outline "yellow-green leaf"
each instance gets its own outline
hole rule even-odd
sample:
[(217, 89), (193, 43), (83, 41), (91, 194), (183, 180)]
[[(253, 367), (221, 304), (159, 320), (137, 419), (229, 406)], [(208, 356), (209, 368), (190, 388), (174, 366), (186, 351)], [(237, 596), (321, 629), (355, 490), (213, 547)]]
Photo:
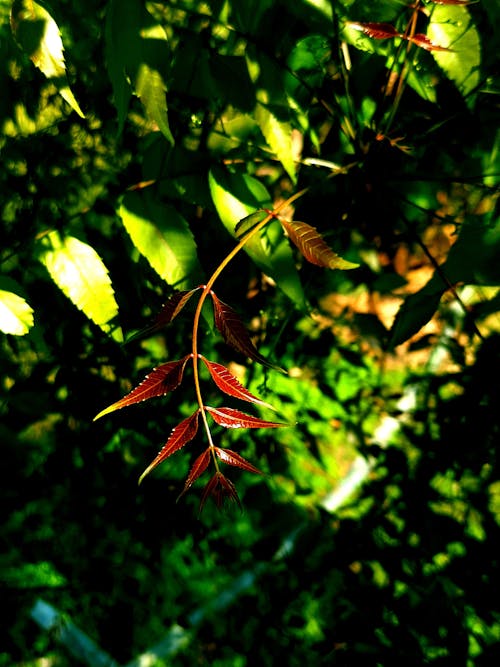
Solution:
[(78, 115), (83, 119), (84, 115), (67, 82), (63, 43), (59, 29), (55, 21), (46, 9), (33, 0), (14, 0), (11, 12), (11, 24), (13, 35), (22, 49), (29, 57), (37, 68), (50, 80), (55, 84), (60, 94)]
[(174, 208), (158, 201), (147, 191), (131, 191), (126, 194), (119, 210), (119, 214), (126, 229), (136, 247), (162, 279), (179, 290), (189, 287), (201, 279), (202, 272), (198, 261), (196, 244), (187, 222)]
[[(54, 281), (67, 297), (92, 321), (107, 333), (111, 331), (109, 323), (118, 313), (118, 307), (108, 272), (103, 262), (95, 250), (87, 244), (74, 237), (69, 236), (63, 237), (58, 231), (52, 231), (41, 239), (42, 250), (40, 258)], [(115, 336), (121, 339), (121, 332)]]
[(33, 314), (33, 310), (24, 298), (12, 292), (4, 290), (0, 290), (0, 329), (3, 333), (21, 336), (26, 334), (33, 325), (34, 321)]
[(293, 182), (296, 183), (296, 167), (293, 154), (292, 133), (292, 127), (290, 123), (279, 118), (268, 105), (258, 102), (255, 111), (255, 117), (262, 133), (266, 141), (281, 163)]

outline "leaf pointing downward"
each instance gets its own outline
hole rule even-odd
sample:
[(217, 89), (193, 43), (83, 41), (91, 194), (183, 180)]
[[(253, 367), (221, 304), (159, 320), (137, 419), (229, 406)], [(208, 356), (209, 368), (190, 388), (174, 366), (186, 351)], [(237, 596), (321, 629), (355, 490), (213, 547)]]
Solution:
[(214, 307), (215, 325), (218, 330), (222, 335), (226, 343), (247, 357), (264, 365), (284, 372), (280, 368), (270, 362), (258, 352), (252, 341), (246, 328), (238, 315), (230, 306), (219, 300), (213, 291), (210, 291)]
[(203, 473), (207, 468), (210, 461), (210, 448), (207, 448), (201, 455), (197, 457), (189, 473), (187, 478), (183, 489), (178, 498), (178, 500), (187, 492), (192, 485)]
[(287, 233), (290, 239), (298, 248), (306, 260), (316, 265), (327, 268), (344, 270), (357, 268), (359, 265), (343, 259), (330, 249), (321, 236), (314, 227), (302, 222), (288, 221), (280, 219), (281, 224)]
[(268, 421), (258, 418), (235, 409), (225, 407), (217, 408), (206, 406), (206, 409), (210, 414), (216, 423), (227, 428), (277, 428), (287, 426), (287, 424)]
[(172, 429), (171, 433), (166, 443), (153, 461), (139, 477), (139, 485), (147, 474), (164, 460), (184, 446), (195, 437), (198, 429), (198, 420), (199, 410), (196, 410), (191, 416), (185, 419)]
[(274, 410), (273, 406), (263, 401), (249, 392), (230, 372), (226, 367), (220, 364), (210, 361), (204, 357), (200, 356), (210, 373), (212, 378), (219, 389), (225, 393), (235, 398), (260, 405)]
[(105, 415), (114, 411), (151, 398), (165, 395), (178, 387), (182, 380), (184, 369), (187, 362), (191, 355), (186, 355), (182, 359), (164, 364), (154, 369), (139, 385), (123, 398), (104, 409), (94, 419), (94, 421)]

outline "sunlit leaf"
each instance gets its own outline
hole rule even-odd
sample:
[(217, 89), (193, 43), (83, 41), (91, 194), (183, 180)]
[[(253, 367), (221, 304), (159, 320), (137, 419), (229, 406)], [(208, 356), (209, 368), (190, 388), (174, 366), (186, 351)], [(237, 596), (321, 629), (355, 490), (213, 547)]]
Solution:
[(226, 449), (215, 447), (214, 449), (217, 456), (220, 460), (229, 465), (243, 469), (243, 470), (257, 474), (263, 474), (260, 470), (251, 464), (239, 454), (233, 451)]
[(178, 498), (179, 499), (185, 494), (196, 480), (204, 473), (208, 466), (210, 461), (211, 453), (210, 448), (207, 448), (201, 455), (197, 457), (191, 468), (187, 478), (184, 485), (183, 489)]
[(261, 405), (274, 410), (272, 406), (250, 393), (230, 372), (225, 366), (209, 360), (202, 356), (200, 357), (209, 371), (212, 378), (219, 389), (228, 395), (241, 400)]
[(428, 51), (452, 51), (447, 47), (442, 46), (437, 44), (430, 39), (426, 35), (418, 33), (408, 38), (408, 42), (409, 41), (424, 49)]
[(166, 363), (156, 368), (149, 374), (145, 378), (140, 384), (124, 397), (118, 401), (112, 404), (97, 414), (94, 421), (107, 414), (122, 408), (156, 397), (163, 396), (176, 389), (182, 381), (184, 370), (187, 362), (191, 357), (191, 355), (187, 355), (181, 359)]
[(481, 79), (481, 45), (479, 32), (475, 26), (469, 10), (462, 6), (446, 4), (440, 4), (433, 7), (427, 31), (428, 38), (438, 44), (448, 47), (450, 51), (431, 51), (433, 57), (449, 79), (454, 82), (460, 92), (471, 107), (474, 103), (477, 88)]
[(245, 356), (264, 365), (278, 370), (282, 370), (267, 360), (259, 353), (254, 345), (246, 328), (238, 315), (230, 306), (219, 300), (212, 290), (211, 295), (214, 307), (215, 325), (217, 329), (222, 335), (226, 343)]
[(400, 34), (394, 26), (388, 23), (382, 22), (358, 22), (348, 21), (347, 25), (353, 29), (358, 31), (374, 39), (384, 39), (402, 36)]
[[(233, 237), (237, 236), (236, 229), (239, 222), (248, 216), (263, 209), (272, 209), (271, 197), (262, 183), (249, 175), (232, 173), (222, 168), (217, 167), (210, 170), (209, 177), (210, 191), (219, 216), (225, 227)], [(262, 232), (255, 235), (245, 245), (245, 250), (261, 271), (273, 278), (279, 287), (299, 308), (307, 309), (306, 300), (290, 247), (284, 235), (281, 227), (276, 220), (269, 223)]]
[(167, 458), (180, 449), (193, 439), (196, 435), (198, 430), (198, 424), (199, 410), (196, 410), (191, 416), (185, 419), (172, 429), (171, 433), (166, 443), (153, 461), (139, 477), (139, 485), (148, 473)]
[(315, 228), (305, 223), (292, 221), (280, 220), (289, 237), (308, 261), (316, 265), (327, 268), (344, 270), (357, 268), (359, 265), (343, 259), (330, 249), (322, 237)]
[(0, 329), (3, 333), (20, 336), (27, 334), (34, 323), (33, 310), (26, 300), (22, 297), (12, 292), (6, 290), (0, 289)]
[(292, 181), (296, 184), (296, 167), (294, 157), (292, 138), (292, 127), (289, 121), (280, 119), (273, 110), (272, 106), (259, 102), (256, 107), (255, 112), (255, 118), (266, 141), (281, 163)]
[(56, 85), (59, 93), (78, 115), (84, 119), (84, 115), (67, 82), (63, 43), (58, 26), (48, 11), (34, 0), (14, 0), (11, 11), (11, 25), (15, 39), (37, 68), (51, 81)]
[(206, 406), (206, 409), (217, 424), (227, 428), (276, 428), (288, 426), (287, 424), (275, 422), (267, 421), (253, 416), (232, 408), (223, 407), (217, 408)]
[(134, 244), (162, 279), (171, 285), (182, 288), (200, 280), (202, 272), (198, 261), (196, 243), (186, 220), (171, 206), (166, 205), (154, 199), (150, 190), (127, 192), (119, 211), (122, 221)]
[(109, 331), (108, 323), (118, 314), (118, 308), (107, 269), (96, 251), (89, 245), (72, 236), (62, 236), (58, 231), (53, 231), (43, 237), (40, 242), (42, 248), (40, 259), (47, 269), (54, 281), (67, 297), (91, 320), (105, 331)]

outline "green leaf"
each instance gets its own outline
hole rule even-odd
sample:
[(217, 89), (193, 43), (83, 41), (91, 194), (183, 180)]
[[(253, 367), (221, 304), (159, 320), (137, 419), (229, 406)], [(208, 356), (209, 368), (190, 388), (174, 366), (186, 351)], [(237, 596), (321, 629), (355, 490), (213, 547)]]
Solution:
[(113, 88), (114, 98), (118, 113), (119, 130), (122, 130), (128, 109), (131, 88), (140, 99), (150, 120), (154, 121), (167, 140), (173, 145), (174, 139), (169, 126), (167, 101), (166, 99), (169, 49), (165, 29), (156, 22), (139, 0), (111, 0), (107, 13), (105, 37), (106, 41), (106, 61)]
[[(222, 222), (231, 235), (236, 238), (236, 228), (242, 219), (263, 208), (272, 208), (271, 197), (261, 182), (247, 174), (239, 174), (231, 173), (219, 167), (215, 167), (210, 171), (209, 182), (212, 198)], [(296, 269), (291, 248), (278, 222), (274, 221), (269, 223), (260, 235), (258, 234), (250, 239), (245, 246), (245, 251), (263, 272), (273, 278), (282, 291), (300, 308), (306, 309), (307, 305), (300, 279)]]
[(255, 112), (255, 117), (262, 133), (268, 144), (275, 154), (294, 184), (297, 180), (292, 141), (292, 127), (289, 122), (281, 120), (273, 111), (271, 106), (259, 102), (256, 107)]
[(33, 310), (24, 298), (10, 291), (0, 289), (0, 329), (3, 333), (21, 336), (27, 334), (29, 329), (34, 325)]
[(126, 194), (119, 210), (119, 214), (127, 231), (136, 247), (162, 279), (179, 289), (190, 287), (193, 283), (200, 282), (202, 272), (198, 261), (196, 244), (187, 222), (174, 208), (154, 200), (150, 191), (133, 191)]
[(13, 35), (23, 51), (27, 54), (34, 64), (49, 80), (55, 84), (60, 94), (78, 115), (84, 119), (84, 115), (67, 82), (63, 43), (57, 24), (46, 9), (33, 0), (14, 0), (11, 12), (11, 24)]
[[(63, 237), (58, 231), (53, 231), (42, 238), (40, 242), (42, 247), (40, 258), (54, 281), (67, 297), (92, 321), (108, 334), (111, 330), (109, 323), (118, 313), (118, 308), (107, 269), (99, 256), (92, 247), (76, 238), (69, 236)], [(117, 339), (122, 340), (122, 334), (120, 330), (114, 335)]]
[(433, 9), (427, 32), (428, 37), (434, 42), (444, 47), (448, 47), (451, 51), (431, 51), (432, 55), (440, 67), (449, 79), (453, 81), (469, 106), (473, 105), (475, 98), (474, 94), (480, 81), (481, 47), (479, 34), (473, 23), (469, 10), (465, 7), (446, 5), (436, 5)]

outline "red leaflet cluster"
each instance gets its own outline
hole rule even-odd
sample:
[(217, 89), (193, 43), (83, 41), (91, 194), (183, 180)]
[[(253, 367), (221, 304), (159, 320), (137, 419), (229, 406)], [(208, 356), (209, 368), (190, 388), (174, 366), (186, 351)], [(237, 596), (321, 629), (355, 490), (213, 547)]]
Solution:
[[(433, 42), (425, 35), (421, 33), (413, 34), (400, 33), (393, 25), (383, 22), (353, 22), (349, 21), (348, 25), (352, 28), (364, 34), (373, 39), (401, 38), (415, 44), (420, 47), (428, 51), (452, 51), (447, 47), (441, 46)], [(439, 4), (457, 4), (464, 5), (469, 3), (463, 2), (458, 2), (455, 0), (442, 0)]]
[[(249, 392), (225, 366), (209, 360), (198, 352), (198, 321), (204, 301), (210, 296), (213, 306), (215, 326), (227, 344), (246, 357), (263, 365), (282, 371), (259, 353), (240, 317), (233, 309), (218, 298), (211, 287), (218, 274), (217, 270), (207, 285), (174, 294), (165, 304), (151, 325), (137, 335), (150, 334), (171, 323), (182, 310), (196, 292), (201, 291), (194, 319), (191, 353), (177, 360), (160, 365), (148, 374), (140, 384), (125, 396), (99, 412), (95, 419), (125, 407), (172, 392), (182, 383), (187, 363), (191, 362), (193, 366), (193, 377), (198, 405), (192, 414), (181, 421), (173, 428), (165, 444), (139, 478), (139, 484), (150, 471), (197, 437), (200, 420), (206, 432), (208, 445), (194, 461), (179, 497), (183, 496), (206, 470), (212, 461), (216, 471), (204, 488), (200, 503), (200, 512), (209, 496), (213, 498), (219, 507), (227, 500), (239, 501), (235, 486), (220, 470), (220, 463), (256, 474), (262, 473), (237, 452), (214, 445), (209, 421), (222, 428), (233, 429), (279, 428), (288, 425), (280, 422), (265, 420), (232, 407), (214, 407), (205, 404), (202, 398), (199, 371), (199, 361), (206, 368), (211, 379), (222, 393), (236, 399), (271, 409), (271, 405)], [(321, 267), (346, 269), (358, 266), (342, 259), (329, 248), (316, 229), (305, 223), (282, 220), (278, 218), (288, 236), (307, 260)], [(240, 222), (239, 226), (242, 237), (250, 238), (254, 228), (269, 214), (265, 210), (255, 212)]]

